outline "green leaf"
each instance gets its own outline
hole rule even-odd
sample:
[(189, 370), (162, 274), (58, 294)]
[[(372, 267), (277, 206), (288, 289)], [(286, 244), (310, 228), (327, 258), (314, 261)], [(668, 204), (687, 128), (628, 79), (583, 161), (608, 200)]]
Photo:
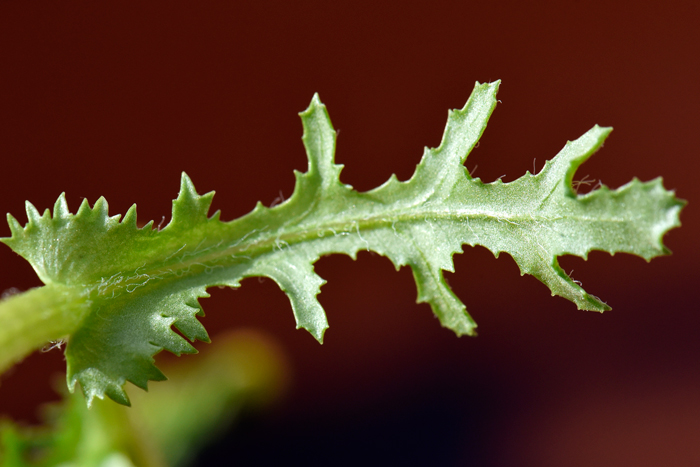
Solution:
[(132, 457), (142, 461), (135, 465), (163, 465), (149, 461), (142, 433), (135, 429), (129, 418), (125, 408), (104, 402), (96, 404), (89, 411), (82, 400), (78, 400), (78, 395), (65, 395), (62, 402), (44, 406), (41, 415), (45, 423), (41, 426), (18, 426), (8, 420), (0, 420), (0, 467), (102, 467), (115, 465), (127, 467), (133, 467)]
[(128, 408), (105, 401), (95, 401), (89, 410), (80, 394), (68, 394), (65, 389), (59, 391), (63, 397), (62, 401), (42, 406), (39, 414), (42, 424), (29, 426), (19, 425), (8, 419), (0, 418), (0, 467), (78, 467), (143, 466), (157, 467), (190, 465), (197, 452), (217, 438), (236, 419), (242, 408), (250, 411), (266, 406), (281, 394), (286, 376), (286, 361), (266, 337), (249, 331), (220, 334), (215, 345), (207, 348), (197, 362), (184, 360), (170, 362), (167, 368), (172, 377), (170, 383), (153, 388), (154, 394), (136, 394), (135, 408)]
[(83, 305), (80, 325), (71, 334), (66, 351), (69, 387), (79, 382), (88, 399), (107, 396), (126, 405), (129, 401), (123, 387), (127, 380), (145, 389), (148, 381), (166, 378), (153, 364), (153, 355), (163, 348), (178, 354), (195, 352), (191, 345), (171, 329), (175, 326), (189, 341), (209, 339), (196, 317), (202, 313), (196, 298), (206, 296), (205, 288), (217, 285), (238, 287), (242, 277), (270, 276), (290, 298), (298, 328), (306, 328), (320, 342), (328, 325), (325, 314), (316, 298), (324, 281), (313, 271), (313, 263), (324, 254), (343, 253), (354, 258), (359, 250), (374, 251), (389, 258), (396, 267), (410, 266), (418, 288), (418, 301), (428, 303), (443, 325), (461, 334), (474, 334), (476, 325), (443, 278), (443, 271), (453, 271), (452, 255), (461, 252), (463, 244), (485, 246), (497, 256), (504, 251), (514, 258), (523, 274), (532, 274), (549, 287), (553, 295), (566, 297), (581, 309), (603, 311), (610, 307), (585, 291), (559, 267), (557, 258), (565, 253), (585, 257), (591, 249), (635, 254), (647, 259), (668, 253), (662, 243), (663, 234), (679, 224), (678, 215), (684, 203), (663, 188), (661, 178), (645, 183), (635, 180), (614, 191), (604, 186), (585, 195), (578, 195), (572, 187), (574, 173), (601, 145), (611, 130), (596, 126), (574, 142), (570, 142), (536, 175), (528, 173), (511, 183), (486, 183), (470, 176), (463, 163), (477, 143), (496, 104), (499, 83), (477, 84), (464, 109), (451, 111), (442, 141), (437, 149), (427, 149), (412, 178), (402, 183), (393, 176), (379, 188), (361, 194), (339, 180), (342, 167), (334, 162), (336, 135), (327, 113), (317, 94), (301, 116), (309, 165), (306, 173), (297, 173), (294, 194), (285, 202), (270, 209), (258, 204), (252, 212), (231, 222), (220, 222), (219, 213), (206, 217), (214, 193), (199, 196), (190, 180), (184, 173), (170, 224), (160, 231), (149, 224), (140, 230), (136, 225), (136, 210), (133, 206), (120, 222), (119, 216), (109, 217), (106, 200), (101, 199), (91, 208), (85, 201), (75, 215), (70, 213), (63, 195), (57, 201), (52, 215), (47, 209), (41, 216), (31, 204), (27, 204), (28, 224), (24, 227), (8, 215), (13, 237), (2, 240), (29, 261), (47, 286), (68, 288)]

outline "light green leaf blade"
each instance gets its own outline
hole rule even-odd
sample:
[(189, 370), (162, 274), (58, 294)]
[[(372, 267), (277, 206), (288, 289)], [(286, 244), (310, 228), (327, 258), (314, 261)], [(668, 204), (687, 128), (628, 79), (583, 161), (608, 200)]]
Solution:
[(326, 109), (316, 94), (301, 116), (309, 164), (306, 173), (296, 173), (296, 186), (290, 199), (272, 209), (259, 204), (249, 214), (229, 222), (221, 222), (218, 213), (207, 217), (214, 192), (199, 196), (190, 179), (183, 173), (179, 194), (173, 203), (172, 220), (163, 230), (136, 227), (136, 209), (132, 207), (120, 223), (119, 216), (109, 217), (106, 200), (101, 199), (91, 208), (86, 202), (72, 215), (62, 194), (52, 212), (39, 213), (31, 204), (27, 205), (28, 224), (23, 227), (9, 215), (12, 238), (2, 240), (30, 262), (48, 288), (56, 287), (82, 301), (80, 325), (70, 334), (67, 349), (69, 386), (80, 383), (89, 401), (106, 396), (126, 405), (129, 401), (123, 386), (127, 380), (145, 389), (148, 381), (165, 378), (153, 364), (153, 355), (163, 349), (179, 354), (194, 352), (193, 346), (171, 329), (174, 325), (189, 341), (209, 339), (196, 317), (202, 313), (197, 301), (211, 285), (238, 287), (244, 277), (265, 276), (273, 279), (288, 296), (299, 328), (305, 328), (320, 342), (329, 323), (317, 298), (324, 281), (312, 269), (319, 257), (340, 252), (354, 258), (359, 250), (373, 251), (389, 258), (396, 267), (410, 266), (418, 289), (418, 301), (428, 303), (443, 325), (461, 334), (474, 334), (476, 324), (446, 282), (442, 271), (454, 271), (452, 256), (465, 245), (482, 245), (497, 255), (505, 251), (517, 262), (522, 274), (532, 274), (549, 287), (553, 295), (563, 296), (582, 309), (602, 311), (609, 307), (585, 291), (559, 267), (557, 258), (565, 253), (585, 257), (591, 249), (635, 254), (647, 259), (667, 253), (661, 239), (668, 230), (679, 225), (678, 216), (684, 203), (663, 188), (660, 178), (644, 184), (636, 179), (615, 191), (604, 186), (585, 195), (577, 195), (571, 184), (577, 168), (601, 146), (611, 129), (596, 126), (577, 140), (570, 143), (536, 175), (528, 173), (511, 183), (486, 183), (470, 176), (463, 164), (485, 129), (495, 105), (499, 82), (477, 85), (463, 109), (450, 112), (440, 147), (426, 150), (411, 179), (402, 183), (393, 176), (379, 188), (361, 194), (339, 180), (342, 166), (334, 163), (336, 135)]

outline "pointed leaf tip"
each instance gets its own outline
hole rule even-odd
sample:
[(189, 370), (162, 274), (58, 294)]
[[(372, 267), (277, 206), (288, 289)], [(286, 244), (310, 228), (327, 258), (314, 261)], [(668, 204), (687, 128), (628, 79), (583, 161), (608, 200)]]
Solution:
[(197, 196), (197, 192), (191, 179), (186, 172), (183, 171), (181, 174), (181, 179), (180, 192), (186, 191), (191, 193)]
[(31, 202), (27, 201), (25, 203), (25, 210), (27, 215), (28, 221), (28, 223), (33, 224), (38, 222), (41, 216), (36, 208)]
[(171, 221), (163, 230), (171, 231), (178, 227), (182, 230), (206, 222), (209, 209), (215, 192), (211, 191), (203, 195), (199, 195), (190, 177), (183, 171), (181, 177), (180, 189), (177, 198), (173, 200)]
[(481, 83), (478, 81), (475, 82), (475, 88), (483, 87), (488, 88), (490, 88), (494, 90), (494, 92), (497, 92), (500, 87), (501, 83), (500, 79), (494, 81)]
[(6, 217), (7, 217), (7, 221), (10, 229), (11, 231), (11, 237), (14, 237), (20, 234), (23, 230), (23, 228), (17, 219), (9, 213), (8, 213)]
[(137, 207), (134, 203), (127, 211), (123, 218), (121, 222), (123, 225), (127, 225), (134, 228), (137, 228)]
[(54, 219), (59, 219), (68, 217), (70, 213), (68, 207), (64, 191), (58, 198), (54, 205), (53, 216)]
[(108, 216), (109, 208), (108, 203), (104, 196), (100, 196), (97, 200), (93, 206), (93, 211), (94, 211), (98, 212), (100, 216), (106, 217)]
[(298, 114), (300, 116), (303, 118), (308, 116), (312, 114), (315, 110), (320, 109), (325, 109), (325, 104), (321, 101), (318, 93), (314, 93), (310, 102), (306, 109)]

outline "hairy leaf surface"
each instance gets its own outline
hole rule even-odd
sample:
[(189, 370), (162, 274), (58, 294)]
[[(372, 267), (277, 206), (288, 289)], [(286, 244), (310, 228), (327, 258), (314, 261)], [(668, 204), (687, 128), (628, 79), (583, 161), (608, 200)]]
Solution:
[(361, 250), (374, 251), (389, 258), (396, 267), (410, 266), (418, 288), (418, 301), (428, 303), (443, 325), (461, 334), (473, 334), (476, 326), (443, 277), (443, 270), (453, 271), (452, 257), (464, 244), (485, 246), (497, 256), (504, 251), (514, 258), (522, 273), (534, 275), (555, 294), (574, 302), (579, 309), (602, 311), (610, 307), (578, 286), (558, 265), (557, 257), (568, 253), (586, 258), (589, 251), (627, 252), (648, 259), (668, 252), (661, 242), (664, 233), (679, 224), (678, 215), (683, 203), (663, 188), (661, 178), (644, 183), (636, 179), (615, 191), (603, 186), (585, 195), (577, 195), (571, 184), (576, 169), (601, 146), (611, 129), (596, 126), (563, 148), (538, 174), (527, 174), (512, 182), (483, 183), (479, 178), (472, 178), (464, 166), (467, 155), (477, 143), (496, 104), (499, 83), (477, 84), (464, 109), (451, 111), (440, 147), (426, 150), (412, 177), (404, 183), (392, 176), (384, 185), (363, 194), (340, 182), (341, 165), (334, 164), (336, 135), (324, 106), (316, 95), (302, 117), (309, 170), (296, 174), (295, 192), (285, 203), (268, 209), (259, 203), (251, 213), (230, 222), (219, 221), (219, 212), (207, 217), (213, 194), (200, 195), (183, 172), (179, 196), (173, 201), (172, 220), (164, 229), (137, 228), (135, 206), (122, 218), (109, 216), (106, 201), (101, 198), (91, 208), (86, 201), (72, 215), (62, 194), (52, 210), (41, 214), (27, 202), (28, 224), (24, 227), (8, 215), (12, 237), (2, 240), (31, 263), (46, 286), (67, 288), (82, 300), (82, 324), (69, 339), (67, 354), (69, 387), (79, 382), (89, 401), (104, 394), (123, 404), (130, 403), (123, 387), (127, 380), (145, 389), (148, 381), (166, 378), (153, 364), (153, 355), (163, 348), (178, 354), (195, 352), (193, 347), (171, 329), (174, 325), (189, 341), (209, 339), (197, 316), (203, 314), (196, 299), (206, 296), (206, 287), (222, 285), (238, 288), (241, 278), (263, 275), (274, 280), (289, 297), (298, 327), (307, 329), (320, 342), (328, 325), (325, 314), (316, 297), (324, 281), (314, 272), (313, 263), (324, 254), (343, 253), (353, 257)]

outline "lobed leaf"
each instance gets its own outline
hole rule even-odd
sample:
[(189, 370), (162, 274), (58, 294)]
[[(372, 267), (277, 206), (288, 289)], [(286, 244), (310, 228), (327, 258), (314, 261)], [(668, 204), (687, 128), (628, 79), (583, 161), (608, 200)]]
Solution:
[(684, 203), (663, 188), (661, 178), (645, 183), (635, 180), (615, 191), (603, 186), (585, 195), (578, 195), (572, 187), (574, 173), (602, 144), (612, 129), (595, 126), (576, 141), (570, 142), (537, 174), (527, 173), (516, 181), (486, 183), (470, 176), (463, 164), (482, 134), (495, 105), (499, 83), (477, 84), (464, 109), (451, 111), (440, 147), (426, 150), (411, 179), (402, 183), (393, 176), (379, 188), (361, 194), (339, 180), (342, 166), (334, 163), (336, 135), (324, 106), (316, 94), (307, 110), (301, 113), (308, 164), (306, 173), (297, 173), (294, 194), (284, 203), (269, 209), (259, 203), (251, 213), (230, 222), (219, 221), (219, 212), (207, 217), (213, 194), (199, 195), (187, 175), (182, 175), (180, 193), (173, 203), (171, 222), (159, 232), (151, 222), (139, 230), (134, 205), (123, 218), (108, 215), (107, 202), (101, 198), (92, 208), (84, 201), (76, 214), (71, 214), (62, 194), (53, 209), (42, 214), (27, 203), (28, 223), (23, 227), (8, 214), (12, 237), (2, 240), (31, 263), (46, 286), (72, 287), (88, 308), (79, 330), (70, 336), (66, 352), (69, 387), (79, 382), (89, 402), (105, 395), (123, 404), (130, 403), (123, 387), (127, 380), (145, 389), (148, 381), (166, 378), (153, 364), (153, 355), (164, 348), (178, 355), (196, 350), (172, 329), (174, 325), (189, 341), (209, 339), (196, 317), (203, 314), (196, 299), (206, 296), (205, 288), (219, 284), (237, 288), (242, 278), (261, 275), (273, 279), (289, 297), (297, 323), (321, 342), (328, 325), (323, 309), (316, 298), (324, 281), (313, 271), (313, 263), (324, 254), (342, 253), (355, 257), (359, 250), (372, 250), (390, 259), (396, 267), (410, 266), (418, 288), (418, 301), (428, 303), (443, 325), (461, 334), (474, 334), (476, 325), (443, 277), (443, 270), (453, 271), (452, 257), (464, 244), (485, 246), (497, 256), (504, 251), (514, 258), (523, 274), (532, 274), (549, 287), (553, 295), (566, 297), (581, 309), (603, 311), (610, 307), (585, 291), (559, 267), (557, 258), (565, 253), (585, 257), (591, 249), (635, 254), (647, 259), (668, 253), (662, 242), (663, 234), (679, 224), (678, 215)]

